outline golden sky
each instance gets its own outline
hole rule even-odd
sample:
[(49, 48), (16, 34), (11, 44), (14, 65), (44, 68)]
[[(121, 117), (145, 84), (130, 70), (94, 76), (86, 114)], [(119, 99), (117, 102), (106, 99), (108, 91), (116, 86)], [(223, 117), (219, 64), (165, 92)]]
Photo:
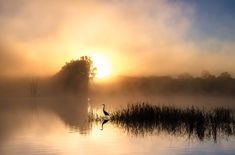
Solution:
[[(66, 62), (84, 55), (99, 57), (104, 63), (96, 62), (110, 71), (112, 76), (119, 75), (163, 75), (168, 74), (173, 75), (188, 72), (194, 74), (200, 74), (202, 70), (208, 70), (213, 73), (228, 71), (234, 74), (235, 63), (234, 62), (235, 55), (233, 51), (235, 45), (233, 39), (224, 39), (210, 35), (206, 36), (200, 36), (200, 32), (196, 31), (197, 13), (197, 8), (182, 1), (176, 2), (164, 0), (98, 0), (50, 0), (52, 1), (44, 0), (0, 0), (0, 69), (2, 75), (51, 75), (58, 71)], [(205, 30), (201, 30), (202, 35)], [(197, 32), (197, 37), (193, 34)]]

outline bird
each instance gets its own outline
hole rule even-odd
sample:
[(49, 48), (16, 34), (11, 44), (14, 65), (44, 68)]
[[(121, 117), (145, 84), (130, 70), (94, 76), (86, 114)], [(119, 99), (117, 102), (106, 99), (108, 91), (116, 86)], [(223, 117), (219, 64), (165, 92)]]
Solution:
[(103, 105), (103, 112), (105, 116), (109, 116), (109, 114), (106, 110), (105, 112), (105, 104), (101, 104)]

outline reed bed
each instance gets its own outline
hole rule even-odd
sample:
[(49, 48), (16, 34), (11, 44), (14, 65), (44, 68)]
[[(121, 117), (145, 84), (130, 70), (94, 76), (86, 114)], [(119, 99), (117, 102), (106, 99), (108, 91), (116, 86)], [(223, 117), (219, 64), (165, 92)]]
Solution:
[(141, 104), (137, 104), (129, 105), (125, 108), (112, 113), (110, 117), (110, 121), (119, 126), (123, 128), (128, 132), (136, 135), (141, 134), (146, 134), (158, 132), (166, 132), (170, 134), (188, 135), (190, 137), (196, 137), (201, 140), (205, 138), (213, 138), (215, 142), (218, 136), (229, 136), (234, 135), (234, 131), (235, 123), (232, 110), (225, 108), (221, 107), (210, 110), (206, 110), (197, 108), (198, 107), (179, 108), (172, 106), (163, 106), (151, 105), (143, 103)]

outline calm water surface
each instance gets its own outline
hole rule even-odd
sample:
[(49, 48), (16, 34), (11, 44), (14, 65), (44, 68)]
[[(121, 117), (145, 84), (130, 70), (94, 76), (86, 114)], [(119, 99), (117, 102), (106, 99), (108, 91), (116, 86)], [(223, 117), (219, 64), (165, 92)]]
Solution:
[[(235, 140), (233, 136), (219, 135), (216, 143), (212, 138), (207, 138), (200, 140), (196, 137), (192, 137), (182, 134), (170, 134), (164, 131), (136, 135), (117, 125), (110, 122), (105, 123), (101, 131), (102, 122), (88, 122), (88, 110), (93, 110), (100, 114), (102, 106), (100, 104), (105, 103), (108, 111), (113, 110), (131, 101), (131, 99), (119, 98), (113, 98), (97, 99), (91, 100), (88, 105), (86, 101), (73, 98), (40, 98), (36, 99), (28, 98), (6, 99), (1, 99), (0, 126), (0, 155), (29, 155), (33, 154), (54, 155), (82, 154), (87, 155), (115, 155), (119, 154), (132, 155), (175, 154), (235, 154)], [(164, 104), (171, 103), (184, 105), (188, 106), (190, 101), (191, 105), (204, 105), (208, 102), (208, 107), (224, 104), (225, 106), (233, 108), (235, 104), (232, 98), (203, 98), (198, 97), (194, 99), (188, 98), (184, 100), (180, 97), (166, 98), (156, 99), (154, 103)]]

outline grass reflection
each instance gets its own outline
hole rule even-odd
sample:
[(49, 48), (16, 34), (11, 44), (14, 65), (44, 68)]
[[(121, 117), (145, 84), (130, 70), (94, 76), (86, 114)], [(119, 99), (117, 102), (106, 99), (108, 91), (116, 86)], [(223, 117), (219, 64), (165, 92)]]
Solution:
[(155, 106), (142, 103), (144, 104), (129, 105), (125, 108), (117, 111), (111, 114), (110, 121), (115, 124), (125, 129), (129, 133), (135, 135), (140, 135), (153, 134), (157, 132), (165, 132), (169, 134), (178, 135), (188, 135), (189, 138), (194, 137), (202, 141), (206, 138), (208, 139), (212, 138), (216, 143), (218, 135), (227, 137), (233, 135), (234, 135), (234, 128), (235, 122), (233, 116), (233, 112), (229, 109), (224, 108), (220, 107), (209, 111), (195, 107), (185, 108), (177, 108), (173, 106)]

